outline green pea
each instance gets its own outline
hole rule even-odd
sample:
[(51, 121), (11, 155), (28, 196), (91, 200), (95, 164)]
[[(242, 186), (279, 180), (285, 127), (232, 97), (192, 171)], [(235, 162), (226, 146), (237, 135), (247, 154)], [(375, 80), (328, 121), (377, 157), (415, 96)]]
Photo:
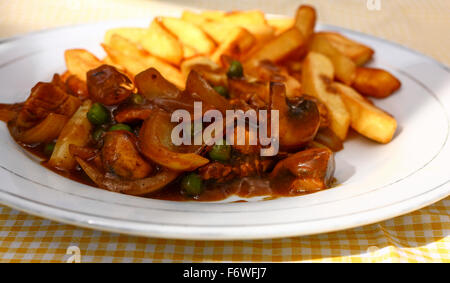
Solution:
[(44, 154), (48, 156), (51, 156), (54, 150), (55, 146), (55, 142), (51, 142), (51, 143), (46, 144), (44, 148)]
[(112, 126), (107, 130), (109, 131), (124, 130), (126, 131), (133, 132), (132, 128), (128, 125), (120, 123), (119, 123), (117, 124), (116, 124)]
[(231, 157), (231, 146), (229, 145), (224, 144), (222, 145), (217, 145), (216, 143), (208, 153), (210, 158), (214, 160), (221, 161), (226, 161), (230, 159)]
[(139, 94), (133, 94), (131, 97), (132, 102), (135, 104), (139, 105), (143, 103), (144, 102), (144, 98)]
[(100, 125), (104, 124), (108, 122), (110, 118), (110, 114), (109, 112), (102, 104), (98, 103), (94, 103), (89, 110), (87, 114), (87, 117), (90, 122), (95, 125)]
[(215, 85), (214, 90), (222, 96), (226, 98), (230, 97), (229, 96), (227, 88), (223, 86), (216, 86)]
[(187, 174), (189, 175), (184, 176), (181, 182), (181, 185), (183, 189), (187, 194), (191, 196), (195, 196), (200, 195), (203, 191), (203, 186), (201, 177), (197, 174), (193, 173)]
[(243, 76), (243, 68), (240, 62), (236, 60), (233, 60), (230, 64), (227, 74), (228, 77), (231, 78), (239, 78)]
[(105, 132), (105, 130), (104, 129), (99, 127), (100, 128), (98, 128), (92, 133), (92, 137), (94, 141), (98, 142), (102, 137)]

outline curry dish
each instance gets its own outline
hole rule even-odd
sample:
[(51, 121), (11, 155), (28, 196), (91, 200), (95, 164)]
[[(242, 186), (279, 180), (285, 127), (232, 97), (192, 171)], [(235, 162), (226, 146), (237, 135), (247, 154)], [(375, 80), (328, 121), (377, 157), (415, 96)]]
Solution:
[[(333, 175), (335, 169), (334, 152), (341, 150), (349, 128), (379, 143), (388, 143), (395, 133), (396, 121), (391, 115), (377, 108), (367, 96), (383, 98), (400, 88), (400, 82), (387, 71), (361, 66), (369, 61), (374, 52), (368, 47), (335, 33), (314, 32), (315, 10), (308, 6), (300, 6), (295, 19), (266, 20), (260, 11), (223, 13), (218, 10), (200, 13), (184, 12), (182, 19), (168, 18), (156, 19), (148, 29), (115, 29), (108, 31), (103, 46), (108, 56), (101, 60), (84, 49), (67, 50), (65, 54), (67, 72), (55, 74), (50, 82), (37, 82), (25, 102), (0, 105), (0, 119), (7, 123), (11, 135), (20, 146), (43, 159), (42, 164), (57, 173), (79, 182), (114, 192), (159, 199), (212, 201), (224, 199), (232, 195), (244, 197), (264, 196), (268, 198), (301, 195), (327, 189), (335, 182)], [(278, 148), (276, 154), (261, 156), (261, 150), (268, 148), (259, 140), (251, 144), (250, 121), (243, 125), (233, 122), (234, 139), (245, 139), (244, 145), (221, 135), (219, 144), (206, 142), (175, 145), (172, 134), (179, 121), (173, 122), (172, 113), (182, 109), (195, 121), (195, 102), (202, 102), (201, 115), (213, 109), (225, 116), (228, 110), (257, 111), (266, 110), (269, 114), (265, 121), (259, 116), (256, 123), (266, 122), (271, 119), (272, 109), (277, 111)], [(201, 136), (212, 121), (200, 120), (200, 131), (189, 121), (189, 141)], [(191, 33), (179, 33), (182, 28), (190, 29)], [(196, 37), (189, 41), (185, 38), (186, 34)], [(270, 125), (267, 132), (274, 133), (275, 129)], [(224, 29), (227, 35), (219, 36)]]

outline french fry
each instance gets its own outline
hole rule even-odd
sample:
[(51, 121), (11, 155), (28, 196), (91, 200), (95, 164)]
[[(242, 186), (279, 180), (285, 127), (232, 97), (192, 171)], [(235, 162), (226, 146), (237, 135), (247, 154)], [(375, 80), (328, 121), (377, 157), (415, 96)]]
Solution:
[(127, 27), (123, 28), (115, 28), (108, 30), (105, 34), (104, 39), (104, 43), (108, 45), (110, 44), (111, 37), (114, 35), (118, 35), (130, 41), (137, 43), (139, 43), (146, 34), (147, 32), (147, 28), (142, 28)]
[(112, 60), (109, 56), (107, 56), (103, 58), (102, 63), (113, 66), (117, 69), (122, 70), (123, 70), (123, 67), (118, 65), (114, 62)]
[(291, 28), (268, 42), (262, 45), (255, 51), (250, 54), (248, 58), (245, 59), (245, 64), (251, 66), (257, 65), (259, 61), (264, 60), (270, 60), (274, 62), (280, 61), (285, 58), (305, 44), (304, 38), (301, 32), (296, 28)]
[(224, 55), (230, 56), (231, 58), (238, 59), (252, 47), (255, 41), (255, 37), (244, 28), (236, 27), (229, 35), (227, 40), (226, 40), (221, 44), (218, 47), (215, 51), (211, 56), (212, 61), (216, 62), (217, 64), (221, 64), (221, 56)]
[(334, 32), (320, 32), (315, 35), (327, 38), (331, 45), (335, 48), (340, 52), (354, 61), (356, 65), (361, 66), (370, 61), (374, 53), (373, 49), (365, 45), (352, 40), (338, 33)]
[(203, 11), (199, 14), (206, 19), (213, 20), (219, 20), (225, 16), (226, 14), (226, 12), (225, 11), (215, 10), (210, 10), (206, 11)]
[(183, 57), (183, 50), (181, 45), (177, 38), (165, 29), (157, 19), (154, 19), (146, 33), (140, 42), (143, 48), (153, 55), (173, 64), (178, 65), (181, 61)]
[(351, 119), (350, 115), (342, 99), (335, 89), (331, 88), (330, 85), (333, 81), (334, 73), (333, 65), (327, 57), (319, 53), (314, 52), (310, 52), (304, 60), (302, 70), (302, 83), (303, 93), (316, 97), (327, 107), (331, 124), (330, 127), (333, 131), (341, 140), (345, 140), (347, 134)]
[(83, 49), (69, 49), (71, 50), (66, 50), (64, 55), (67, 69), (70, 73), (78, 77), (81, 81), (86, 81), (86, 73), (90, 70), (98, 67), (103, 64), (97, 57), (88, 51)]
[(237, 26), (227, 23), (226, 23), (215, 21), (204, 21), (199, 27), (218, 44), (219, 44), (225, 41), (230, 33)]
[(331, 45), (327, 38), (320, 36), (314, 35), (309, 45), (309, 50), (320, 53), (326, 56), (330, 59), (333, 64), (335, 71), (336, 78), (347, 85), (351, 85), (356, 75), (356, 64), (349, 58), (344, 55)]
[(183, 59), (188, 59), (199, 55), (199, 52), (195, 49), (187, 45), (184, 45), (182, 46), (183, 50)]
[(122, 53), (127, 56), (135, 57), (146, 56), (150, 54), (144, 50), (140, 49), (138, 45), (135, 43), (117, 34), (115, 34), (110, 37), (109, 44), (107, 44), (107, 45), (116, 50), (118, 50)]
[(206, 34), (199, 28), (195, 25), (189, 22), (180, 19), (168, 17), (163, 17), (161, 20), (164, 27), (168, 29), (171, 33), (178, 37), (178, 38), (184, 46), (188, 46), (192, 48), (202, 54), (209, 54), (214, 50), (215, 46), (214, 42), (206, 36)]
[(387, 71), (381, 69), (361, 67), (356, 68), (356, 76), (352, 86), (359, 92), (364, 95), (368, 96), (372, 96), (378, 98), (384, 98), (390, 95), (401, 87), (401, 82), (394, 76)]
[(306, 5), (301, 5), (298, 9), (296, 13), (295, 20), (295, 27), (296, 27), (300, 30), (303, 35), (305, 39), (307, 39), (311, 36), (314, 31), (315, 24), (316, 22), (316, 12), (314, 8), (310, 6)]
[(263, 13), (259, 11), (237, 12), (233, 12), (225, 14), (221, 14), (213, 12), (209, 14), (205, 13), (198, 14), (188, 11), (184, 11), (182, 17), (183, 20), (190, 22), (196, 25), (204, 31), (218, 44), (219, 44), (227, 40), (229, 33), (236, 27), (246, 28), (257, 40), (257, 41), (261, 43), (270, 39), (274, 36), (275, 29), (268, 24)]
[(252, 33), (258, 42), (263, 42), (268, 40), (273, 37), (275, 31), (274, 28), (269, 25), (266, 20), (263, 13), (260, 11), (247, 11), (245, 12), (234, 12), (226, 14), (223, 18), (220, 19), (221, 22), (235, 26), (241, 27), (247, 29), (251, 33)]
[(333, 83), (332, 87), (336, 88), (340, 94), (350, 113), (351, 119), (351, 127), (364, 136), (380, 143), (387, 143), (391, 141), (397, 128), (397, 122), (392, 116), (370, 103), (354, 89), (341, 83)]
[(123, 67), (128, 73), (134, 76), (143, 71), (151, 67), (155, 68), (168, 80), (183, 90), (185, 83), (184, 78), (179, 70), (171, 65), (153, 56), (149, 55), (145, 56), (139, 53), (134, 56), (127, 56), (122, 52), (118, 50), (114, 49), (107, 45), (101, 44), (105, 51), (114, 63), (119, 65)]
[(277, 35), (285, 31), (294, 26), (295, 22), (295, 20), (290, 18), (275, 18), (273, 19), (268, 19), (267, 21), (270, 26), (274, 28), (275, 28), (275, 35)]
[[(140, 49), (138, 43), (132, 42), (118, 34), (113, 34), (109, 40), (109, 45), (113, 49), (117, 50), (121, 50), (121, 52), (127, 56), (137, 57), (147, 55), (149, 53), (144, 50)], [(113, 60), (110, 56), (106, 56), (103, 60), (103, 63), (113, 66), (117, 69), (121, 71), (126, 71), (124, 67), (120, 65), (113, 61)]]
[(270, 40), (274, 38), (275, 34), (275, 29), (267, 24), (265, 25), (254, 25), (240, 26), (246, 29), (255, 37), (257, 42), (261, 44)]
[(196, 25), (196, 26), (201, 27), (202, 24), (208, 21), (209, 21), (207, 17), (191, 11), (187, 10), (184, 10), (182, 14), (181, 19), (185, 21), (189, 22)]
[(267, 24), (264, 14), (260, 11), (256, 10), (251, 10), (249, 11), (238, 11), (227, 13), (224, 17), (220, 18), (225, 21), (232, 22), (237, 25), (241, 26), (252, 25), (263, 25)]

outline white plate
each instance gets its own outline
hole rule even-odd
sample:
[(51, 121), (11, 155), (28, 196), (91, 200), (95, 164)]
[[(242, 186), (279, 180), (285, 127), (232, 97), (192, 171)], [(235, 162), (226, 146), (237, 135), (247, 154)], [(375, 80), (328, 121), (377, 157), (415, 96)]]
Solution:
[[(372, 37), (335, 27), (322, 26), (318, 29), (334, 30), (371, 46), (377, 51), (372, 65), (387, 69), (398, 77), (403, 83), (402, 90), (388, 98), (375, 103), (394, 115), (398, 121), (399, 128), (393, 141), (386, 145), (380, 145), (353, 134), (345, 144), (345, 149), (336, 155), (337, 166), (336, 177), (341, 184), (335, 188), (305, 196), (244, 203), (218, 203), (174, 202), (141, 198), (113, 193), (87, 186), (64, 178), (44, 168), (12, 140), (4, 124), (0, 124), (0, 201), (4, 204), (43, 217), (80, 226), (129, 234), (168, 238), (199, 239), (246, 239), (269, 238), (312, 234), (339, 230), (377, 222), (421, 208), (448, 196), (450, 192), (448, 163), (450, 159), (450, 147), (448, 142), (450, 103), (450, 76), (448, 68), (431, 59), (400, 46)], [(64, 49), (85, 48), (103, 57), (103, 52), (100, 46), (105, 30), (115, 26), (148, 26), (149, 19), (62, 28), (29, 35), (0, 44), (0, 101), (4, 103), (23, 101), (29, 94), (30, 88), (39, 81), (49, 81), (53, 73), (65, 71), (63, 55)]]

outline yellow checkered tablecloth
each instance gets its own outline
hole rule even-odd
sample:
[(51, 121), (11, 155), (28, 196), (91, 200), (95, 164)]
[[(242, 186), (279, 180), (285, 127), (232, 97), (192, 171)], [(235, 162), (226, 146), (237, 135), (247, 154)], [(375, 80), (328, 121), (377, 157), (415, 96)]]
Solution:
[(242, 241), (202, 241), (172, 240), (137, 237), (80, 228), (39, 218), (4, 207), (0, 207), (0, 262), (65, 262), (70, 256), (65, 253), (70, 246), (78, 246), (81, 253), (81, 262), (214, 262), (218, 261), (235, 262), (287, 262), (302, 261), (337, 262), (450, 262), (450, 197), (431, 206), (409, 214), (376, 224), (338, 232), (309, 236), (278, 239)]
[[(0, 205), (0, 262), (66, 262), (70, 257), (66, 250), (73, 245), (80, 248), (82, 262), (199, 262), (232, 261), (258, 262), (301, 261), (338, 262), (450, 262), (450, 196), (440, 202), (409, 214), (379, 223), (343, 231), (312, 236), (267, 240), (239, 241), (199, 241), (171, 240), (137, 237), (90, 230), (62, 224), (32, 216)], [(263, 0), (229, 1), (194, 0), (190, 1), (176, 0), (160, 3), (142, 0), (1, 0), (0, 5), (0, 38), (17, 35), (36, 30), (70, 24), (137, 17), (142, 18), (155, 9), (162, 14), (170, 9), (172, 3), (201, 8), (232, 10), (237, 9), (260, 9), (266, 12), (292, 15), (300, 3), (311, 3), (319, 10), (319, 22), (338, 25), (378, 36), (406, 45), (431, 56), (450, 66), (450, 55), (446, 49), (450, 46), (449, 25), (450, 0), (419, 1), (379, 0), (382, 8), (377, 11), (367, 10), (366, 0), (267, 1)]]

